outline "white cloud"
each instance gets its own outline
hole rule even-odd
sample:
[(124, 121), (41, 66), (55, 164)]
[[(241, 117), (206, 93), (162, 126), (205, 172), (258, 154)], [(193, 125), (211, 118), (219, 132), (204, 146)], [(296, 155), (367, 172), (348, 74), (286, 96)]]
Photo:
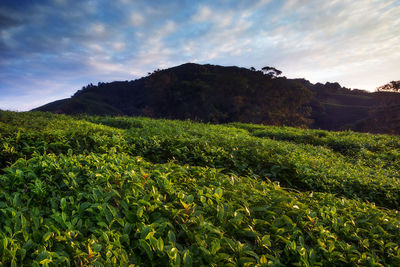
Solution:
[[(192, 23), (199, 24), (211, 24), (206, 34), (180, 40), (183, 54), (193, 57), (201, 62), (212, 60), (216, 62), (232, 62), (230, 64), (263, 66), (267, 64), (274, 65), (284, 70), (286, 75), (293, 77), (306, 77), (314, 82), (321, 81), (338, 81), (349, 87), (372, 89), (381, 84), (383, 80), (395, 79), (393, 73), (400, 68), (400, 7), (395, 1), (367, 0), (352, 1), (348, 0), (321, 1), (313, 0), (290, 0), (282, 4), (281, 10), (270, 11), (267, 6), (273, 1), (262, 0), (243, 9), (219, 9), (213, 6), (200, 5), (191, 19)], [(264, 16), (259, 12), (265, 12)]]
[(97, 53), (104, 52), (105, 50), (105, 48), (99, 44), (95, 42), (89, 42), (84, 45), (89, 49), (90, 53)]
[(126, 43), (124, 42), (114, 42), (112, 45), (113, 48), (117, 51), (123, 51), (126, 47)]
[(193, 15), (191, 20), (196, 23), (212, 23), (213, 27), (220, 28), (224, 28), (229, 26), (232, 25), (234, 18), (233, 20), (235, 13), (231, 10), (224, 10), (224, 11), (216, 9), (212, 10), (210, 7), (206, 6), (200, 6), (197, 10), (197, 12)]
[[(277, 13), (273, 20), (275, 24), (263, 30), (256, 39), (258, 43), (268, 47), (274, 51), (279, 57), (274, 58), (274, 62), (288, 70), (288, 76), (299, 76), (304, 73), (313, 81), (336, 79), (348, 86), (368, 89), (372, 89), (377, 86), (379, 82), (373, 83), (372, 75), (378, 81), (380, 68), (393, 62), (400, 62), (398, 51), (400, 44), (400, 7), (394, 7), (395, 1), (352, 1), (340, 0), (325, 2), (309, 0), (311, 1), (288, 1), (283, 7), (282, 11)], [(369, 74), (368, 82), (363, 82)], [(386, 70), (388, 80), (390, 71)], [(369, 70), (370, 72), (359, 71), (363, 69)], [(400, 63), (396, 63), (399, 69)], [(354, 74), (352, 79), (350, 73)]]
[[(139, 54), (145, 62), (146, 65), (150, 62), (155, 61), (155, 59), (151, 59), (156, 55), (165, 55), (169, 54), (169, 49), (165, 43), (164, 44), (164, 39), (170, 34), (174, 33), (176, 29), (176, 24), (172, 21), (167, 21), (159, 28), (154, 29), (154, 30), (147, 33), (147, 35), (143, 36), (140, 50)], [(143, 58), (147, 56), (147, 59)]]
[(128, 68), (121, 63), (118, 63), (110, 61), (109, 58), (105, 57), (106, 58), (92, 56), (94, 57), (89, 57), (88, 64), (92, 70), (95, 70), (95, 73), (104, 75), (105, 74), (109, 75), (110, 74), (116, 74), (119, 76), (129, 73)]
[(145, 19), (143, 15), (137, 12), (133, 12), (130, 16), (130, 21), (133, 27), (134, 26), (138, 26), (142, 25), (145, 21)]
[[(249, 37), (254, 33), (250, 30), (253, 24), (249, 17), (252, 14), (254, 6), (250, 6), (245, 9), (238, 10), (213, 8), (206, 6), (200, 6), (192, 17), (191, 20), (194, 26), (211, 24), (205, 34), (189, 39), (182, 39), (181, 42), (185, 55), (194, 57), (197, 62), (206, 62), (210, 60), (216, 61), (228, 57), (233, 58), (237, 56), (242, 55), (248, 50), (250, 39)], [(269, 1), (261, 1), (257, 4), (265, 4)]]
[[(310, 0), (299, 0), (217, 1), (192, 5), (179, 1), (165, 1), (154, 5), (150, 2), (122, 0), (107, 4), (93, 0), (76, 3), (54, 0), (53, 5), (36, 4), (26, 11), (15, 12), (31, 23), (0, 30), (0, 44), (6, 48), (0, 56), (1, 71), (13, 77), (9, 86), (0, 88), (16, 88), (18, 83), (24, 86), (31, 83), (18, 78), (40, 79), (50, 76), (54, 83), (31, 85), (36, 88), (47, 86), (62, 95), (66, 88), (72, 92), (84, 85), (81, 80), (75, 83), (65, 78), (81, 77), (86, 82), (107, 81), (141, 76), (157, 68), (165, 68), (189, 61), (201, 63), (260, 67), (270, 65), (282, 70), (287, 77), (305, 77), (313, 82), (338, 81), (348, 87), (372, 89), (389, 81), (399, 79), (400, 59), (400, 5), (398, 0), (334, 0), (330, 1)], [(53, 24), (54, 20), (60, 22), (55, 30)], [(0, 86), (7, 80), (0, 77)], [(111, 19), (106, 16), (115, 12)], [(1, 105), (5, 103), (3, 97)]]
[(95, 0), (91, 0), (87, 1), (82, 1), (82, 3), (80, 3), (82, 6), (83, 10), (89, 14), (95, 14), (99, 11), (98, 10), (99, 1)]
[(103, 24), (99, 23), (94, 23), (96, 24), (93, 24), (90, 28), (91, 31), (98, 35), (104, 34), (105, 32), (105, 26)]
[(272, 0), (260, 0), (253, 6), (249, 8), (253, 10), (254, 10), (262, 7), (272, 2)]
[(210, 7), (206, 6), (200, 6), (195, 14), (193, 15), (192, 20), (196, 22), (201, 22), (208, 21), (212, 16), (213, 15)]

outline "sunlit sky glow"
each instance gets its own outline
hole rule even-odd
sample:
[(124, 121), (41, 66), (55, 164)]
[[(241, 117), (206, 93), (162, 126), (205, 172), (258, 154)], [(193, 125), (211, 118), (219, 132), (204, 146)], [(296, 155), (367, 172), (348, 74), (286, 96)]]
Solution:
[(0, 5), (0, 109), (27, 110), (58, 99), (69, 97), (77, 90), (89, 83), (136, 79), (158, 68), (166, 68), (189, 62), (214, 64), (228, 66), (254, 67), (273, 66), (283, 71), (283, 75), (291, 78), (303, 77), (313, 82), (336, 81), (347, 87), (371, 90), (392, 80), (400, 80), (400, 1), (396, 0), (263, 0), (159, 1), (100, 0), (96, 1), (54, 0), (1, 0)]

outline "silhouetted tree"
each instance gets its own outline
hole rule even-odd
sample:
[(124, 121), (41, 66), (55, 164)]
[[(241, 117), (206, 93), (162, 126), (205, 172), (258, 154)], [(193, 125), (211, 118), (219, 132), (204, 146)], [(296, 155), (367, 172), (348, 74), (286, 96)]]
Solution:
[(276, 77), (281, 75), (282, 73), (283, 72), (273, 67), (265, 66), (267, 67), (263, 67), (262, 70), (263, 73), (272, 77)]
[(392, 81), (387, 84), (384, 85), (377, 88), (377, 91), (380, 92), (386, 91), (387, 92), (400, 92), (400, 80), (398, 81)]

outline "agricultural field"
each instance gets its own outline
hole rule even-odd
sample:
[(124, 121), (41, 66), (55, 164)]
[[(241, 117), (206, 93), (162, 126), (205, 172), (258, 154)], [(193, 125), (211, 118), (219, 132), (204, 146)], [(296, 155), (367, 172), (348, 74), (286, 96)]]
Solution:
[(18, 113), (0, 110), (0, 266), (274, 266), (400, 266), (400, 137), (349, 132), (333, 132), (237, 123), (217, 125), (136, 117), (69, 116), (38, 112)]

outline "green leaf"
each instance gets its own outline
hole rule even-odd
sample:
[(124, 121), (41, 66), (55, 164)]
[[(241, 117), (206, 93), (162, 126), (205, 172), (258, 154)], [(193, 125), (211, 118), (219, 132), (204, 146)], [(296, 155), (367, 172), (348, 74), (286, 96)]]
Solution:
[(40, 261), (40, 264), (42, 265), (49, 266), (47, 265), (53, 261), (50, 259), (42, 259), (44, 260)]
[(262, 242), (263, 246), (267, 248), (271, 247), (271, 245), (270, 236), (268, 235), (264, 235), (262, 238)]
[(60, 201), (60, 205), (62, 210), (64, 210), (66, 207), (66, 199), (64, 198), (63, 197)]
[(109, 227), (105, 222), (101, 221), (96, 223), (98, 224), (96, 225), (98, 225), (105, 228), (109, 228)]
[(184, 266), (187, 267), (191, 267), (193, 263), (192, 260), (192, 258), (190, 254), (190, 251), (186, 249), (183, 254), (182, 258)]
[(132, 229), (132, 224), (131, 224), (128, 222), (125, 223), (125, 224), (123, 233), (126, 234), (128, 234), (129, 235)]
[(28, 251), (35, 245), (33, 241), (30, 239), (24, 244), (24, 248), (27, 252)]
[(194, 196), (192, 195), (187, 195), (189, 196), (185, 196), (187, 197), (185, 198), (187, 203), (189, 203), (189, 204), (193, 202), (194, 198)]
[(142, 239), (146, 239), (150, 231), (151, 230), (149, 226), (145, 225), (141, 230), (140, 234), (140, 238)]
[(219, 240), (213, 240), (211, 244), (211, 246), (210, 253), (214, 255), (221, 249), (220, 242)]
[(64, 212), (62, 212), (61, 215), (62, 221), (65, 223), (67, 219), (67, 214)]
[(140, 247), (144, 250), (150, 260), (153, 260), (153, 254), (150, 246), (145, 240), (141, 239), (140, 238), (139, 243)]
[(163, 251), (164, 249), (164, 243), (162, 238), (160, 237), (159, 239), (158, 237), (157, 248), (159, 251)]
[(147, 239), (149, 240), (151, 245), (155, 248), (157, 248), (158, 244), (158, 242), (156, 238), (152, 235)]
[(143, 207), (141, 207), (143, 206), (139, 207), (136, 213), (137, 217), (141, 218), (143, 215)]
[(180, 257), (178, 249), (174, 247), (172, 247), (167, 253), (170, 259), (172, 260), (175, 265), (176, 266), (180, 266), (181, 262), (181, 257)]
[(220, 199), (221, 198), (223, 194), (223, 190), (222, 189), (218, 187), (215, 191), (215, 197), (216, 195), (217, 199)]
[(48, 232), (44, 234), (43, 237), (43, 241), (46, 242), (49, 240), (52, 235), (52, 232)]
[(21, 259), (21, 261), (23, 261), (26, 255), (26, 250), (22, 248), (18, 250), (20, 251), (19, 252)]
[(173, 231), (170, 230), (168, 233), (168, 238), (170, 242), (174, 245), (176, 244), (176, 237)]
[(4, 238), (0, 240), (2, 244), (2, 249), (5, 250), (7, 248), (8, 244), (8, 239), (9, 238), (5, 237)]

